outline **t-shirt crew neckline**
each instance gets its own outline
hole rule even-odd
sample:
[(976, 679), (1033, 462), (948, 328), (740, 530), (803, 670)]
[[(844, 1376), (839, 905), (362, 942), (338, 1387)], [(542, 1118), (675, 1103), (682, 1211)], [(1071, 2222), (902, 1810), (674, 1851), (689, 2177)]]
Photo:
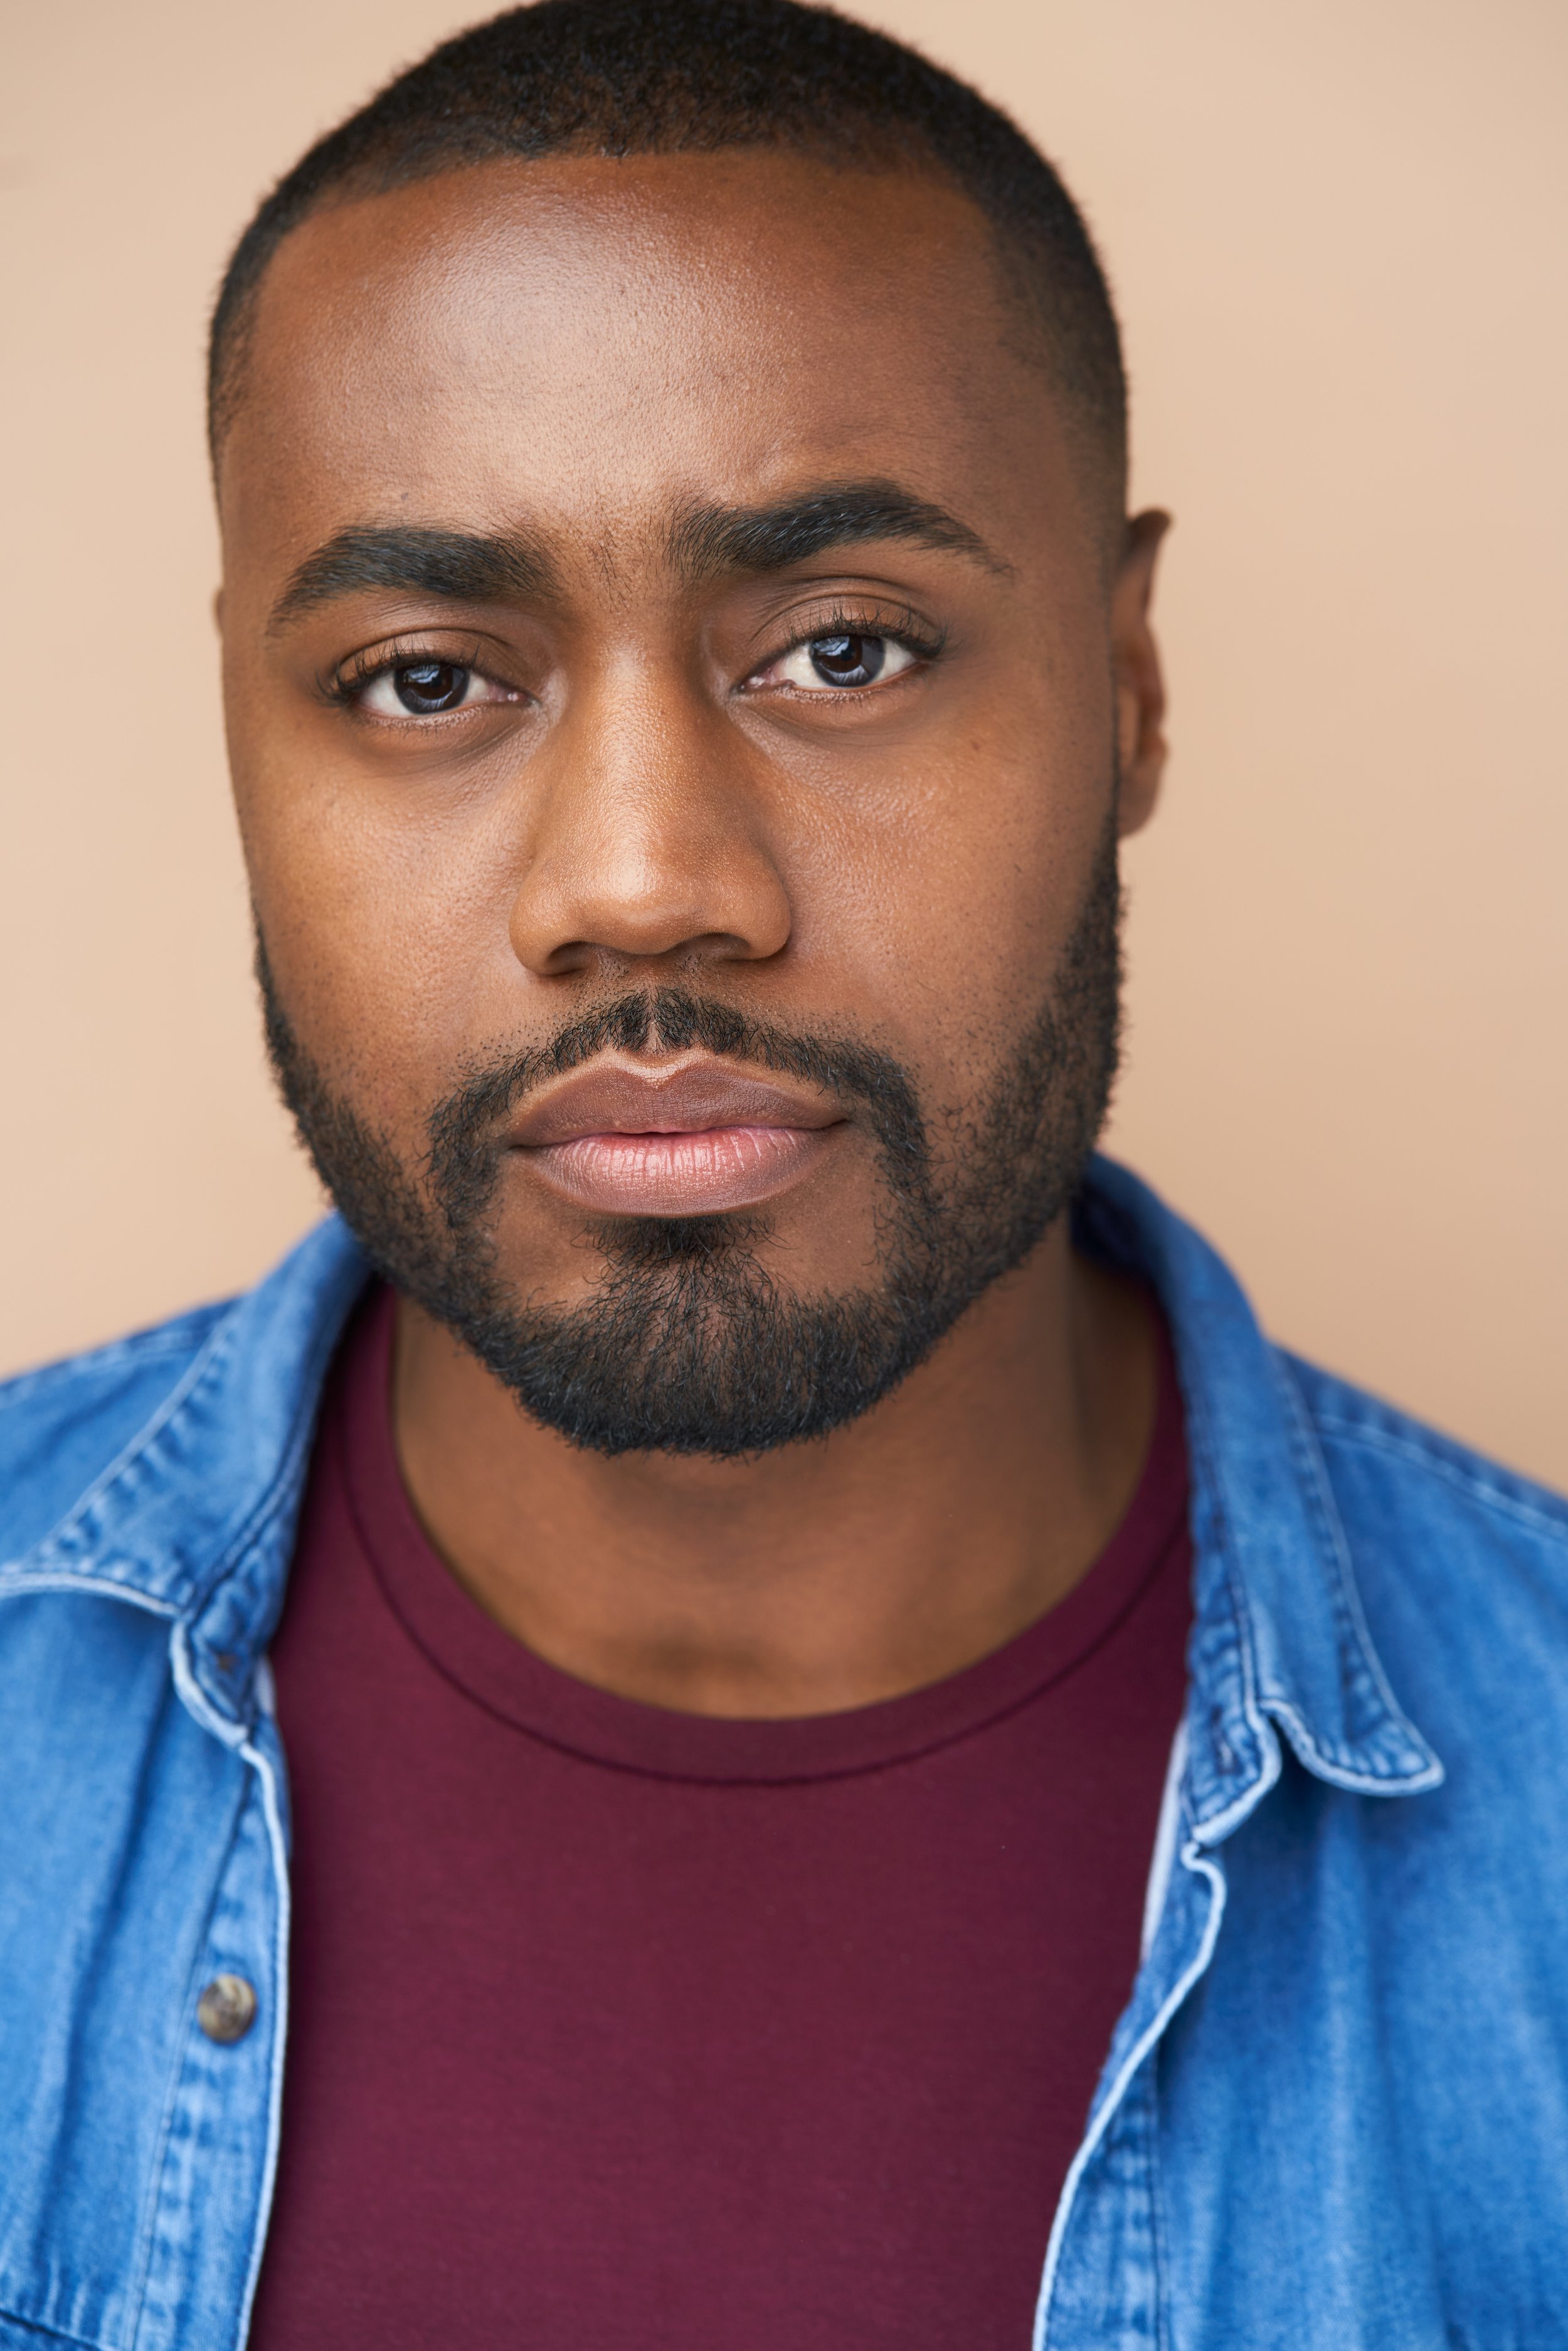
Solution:
[(344, 1448), (344, 1483), (354, 1521), (381, 1593), (405, 1633), (433, 1668), (471, 1701), (519, 1732), (611, 1769), (687, 1781), (787, 1784), (886, 1769), (973, 1734), (1051, 1690), (1094, 1654), (1135, 1604), (1186, 1529), (1186, 1481), (1181, 1406), (1168, 1339), (1160, 1326), (1157, 1401), (1149, 1450), (1129, 1508), (1096, 1562), (1058, 1605), (1001, 1647), (939, 1683), (863, 1708), (801, 1718), (742, 1719), (686, 1714), (605, 1692), (544, 1661), (490, 1618), (447, 1569), (417, 1519), (396, 1458), (390, 1394), (396, 1297), (380, 1283), (361, 1310), (342, 1352), (359, 1375), (347, 1378), (346, 1410), (331, 1417)]

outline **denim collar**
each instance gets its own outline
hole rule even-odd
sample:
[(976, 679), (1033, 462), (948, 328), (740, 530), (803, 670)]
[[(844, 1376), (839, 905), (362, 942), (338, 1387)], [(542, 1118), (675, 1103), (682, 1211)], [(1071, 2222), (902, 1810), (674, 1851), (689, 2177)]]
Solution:
[(179, 1692), (199, 1719), (228, 1744), (239, 1744), (255, 1720), (256, 1668), (280, 1610), (324, 1380), (340, 1335), (368, 1276), (367, 1263), (340, 1219), (333, 1216), (308, 1234), (266, 1280), (219, 1314), (199, 1352), (162, 1405), (48, 1534), (8, 1573), (10, 1586), (79, 1589), (124, 1599), (174, 1619), (172, 1655)]
[[(1396, 1702), (1367, 1632), (1320, 1448), (1287, 1364), (1265, 1340), (1235, 1279), (1197, 1235), (1124, 1168), (1097, 1157), (1087, 1177), (1075, 1218), (1082, 1245), (1151, 1281), (1173, 1332), (1187, 1421), (1195, 1562), (1187, 1777), (1196, 1834), (1207, 1843), (1228, 1834), (1279, 1774), (1281, 1729), (1304, 1766), (1323, 1780), (1363, 1792), (1411, 1792), (1438, 1783), (1442, 1767)], [(292, 1550), (323, 1380), (343, 1325), (368, 1276), (364, 1258), (338, 1217), (313, 1230), (265, 1281), (220, 1314), (196, 1357), (161, 1409), (7, 1578), (40, 1589), (78, 1589), (121, 1597), (172, 1618), (175, 1675), (187, 1705), (226, 1743), (243, 1740), (255, 1715), (256, 1664), (276, 1624)]]
[(1325, 1782), (1362, 1793), (1414, 1793), (1440, 1784), (1443, 1766), (1396, 1702), (1365, 1624), (1347, 1542), (1319, 1441), (1288, 1362), (1265, 1338), (1236, 1279), (1207, 1244), (1126, 1169), (1097, 1157), (1078, 1208), (1078, 1231), (1083, 1244), (1151, 1281), (1172, 1328), (1186, 1413), (1194, 1552), (1194, 1624), (1188, 1650), (1187, 1797), (1199, 1842), (1217, 1843), (1246, 1815), (1280, 1772), (1279, 1727), (1305, 1769)]

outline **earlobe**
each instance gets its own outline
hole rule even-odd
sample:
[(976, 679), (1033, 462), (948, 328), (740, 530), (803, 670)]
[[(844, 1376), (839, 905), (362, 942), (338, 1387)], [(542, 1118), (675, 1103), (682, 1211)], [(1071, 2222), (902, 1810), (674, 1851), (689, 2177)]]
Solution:
[(1155, 561), (1171, 517), (1152, 508), (1129, 520), (1124, 556), (1113, 591), (1111, 620), (1116, 710), (1119, 832), (1124, 838), (1139, 830), (1154, 812), (1168, 748), (1164, 731), (1166, 695), (1159, 654), (1150, 619)]
[(1119, 838), (1125, 839), (1141, 830), (1153, 815), (1158, 798), (1166, 756), (1166, 746), (1162, 735), (1140, 735), (1135, 706), (1120, 733), (1124, 742), (1131, 738), (1139, 747), (1131, 753), (1122, 752), (1117, 770), (1117, 827)]

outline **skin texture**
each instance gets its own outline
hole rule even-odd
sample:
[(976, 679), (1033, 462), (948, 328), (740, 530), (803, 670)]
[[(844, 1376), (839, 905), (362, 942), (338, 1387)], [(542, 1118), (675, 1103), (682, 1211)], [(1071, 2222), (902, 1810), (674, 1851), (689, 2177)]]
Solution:
[[(611, 994), (674, 983), (789, 1029), (853, 1028), (915, 1073), (939, 1155), (1049, 991), (1108, 823), (1142, 824), (1160, 780), (1163, 694), (1146, 611), (1162, 516), (1129, 525), (1107, 580), (1104, 502), (996, 277), (984, 223), (963, 197), (915, 174), (843, 172), (791, 154), (749, 153), (486, 165), (320, 214), (285, 242), (260, 291), (242, 402), (220, 456), (225, 675), (235, 788), (258, 916), (287, 1017), (331, 1085), (416, 1168), (429, 1108), (478, 1063), (535, 1044)], [(1060, 1224), (889, 1398), (828, 1437), (745, 1461), (580, 1452), (538, 1424), (428, 1315), (401, 1303), (393, 1413), (413, 1504), (450, 1568), (497, 1621), (550, 1661), (598, 1686), (668, 1708), (756, 1718), (833, 1710), (895, 1695), (961, 1668), (1036, 1619), (1092, 1563), (1136, 1483), (1153, 1410), (1152, 1331), (1138, 1296), (1074, 1258)], [(946, 509), (984, 549), (869, 537), (764, 575), (678, 561), (671, 533), (696, 507), (748, 508), (874, 480)], [(541, 561), (485, 603), (365, 586), (273, 620), (291, 580), (339, 532), (390, 525), (510, 536)], [(852, 1127), (837, 1129), (770, 1205), (759, 1253), (780, 1288), (844, 1291), (873, 1272), (881, 1185), (873, 1154)], [(497, 1204), (496, 1260), (517, 1293), (570, 1305), (595, 1276), (583, 1206), (516, 1154)], [(395, 649), (474, 665), (491, 697), (433, 720), (378, 716), (325, 690), (345, 664)], [(801, 691), (780, 665), (813, 630), (898, 630), (912, 614), (937, 652), (855, 695)]]

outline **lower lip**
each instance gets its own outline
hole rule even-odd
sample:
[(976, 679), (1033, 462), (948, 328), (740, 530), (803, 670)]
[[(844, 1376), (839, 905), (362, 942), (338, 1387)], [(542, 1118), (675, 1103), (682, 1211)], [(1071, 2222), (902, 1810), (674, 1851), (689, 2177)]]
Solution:
[(552, 1187), (579, 1204), (605, 1214), (676, 1217), (723, 1212), (754, 1206), (778, 1196), (801, 1179), (821, 1155), (834, 1130), (745, 1125), (673, 1133), (597, 1134), (529, 1149), (528, 1155)]

